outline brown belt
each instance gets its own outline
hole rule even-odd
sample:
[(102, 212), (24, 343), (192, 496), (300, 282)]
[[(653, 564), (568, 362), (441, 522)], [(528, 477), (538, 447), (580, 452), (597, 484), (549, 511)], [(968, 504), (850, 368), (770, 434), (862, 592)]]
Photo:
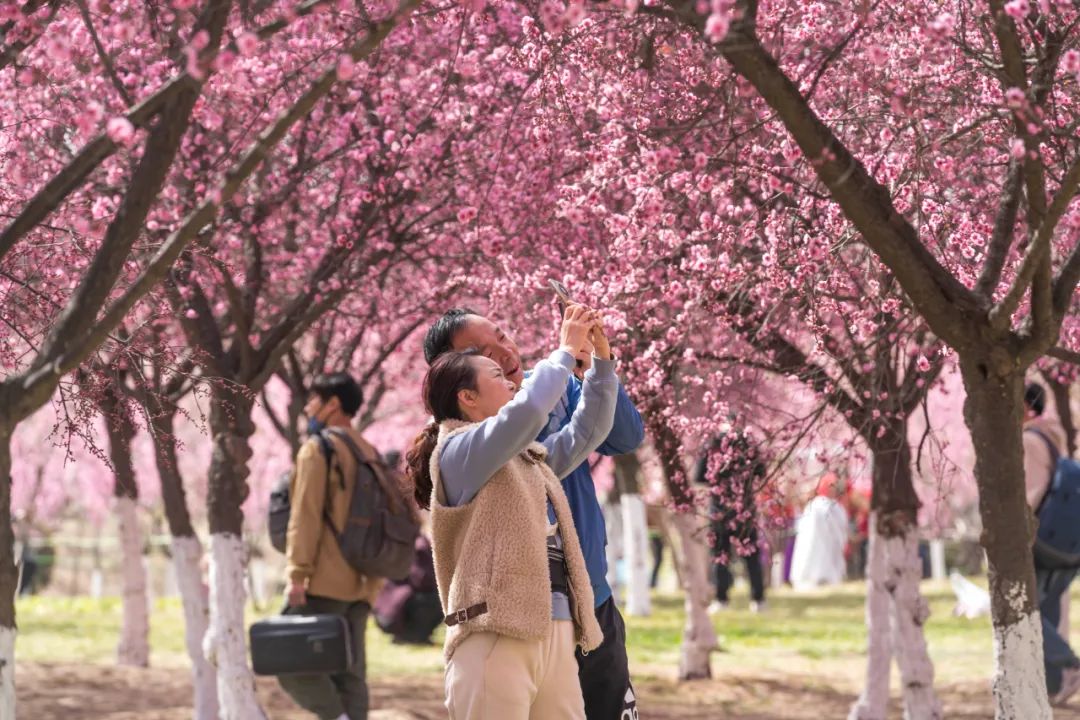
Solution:
[(445, 616), (444, 623), (449, 627), (464, 623), (488, 612), (487, 602), (483, 602), (457, 611)]

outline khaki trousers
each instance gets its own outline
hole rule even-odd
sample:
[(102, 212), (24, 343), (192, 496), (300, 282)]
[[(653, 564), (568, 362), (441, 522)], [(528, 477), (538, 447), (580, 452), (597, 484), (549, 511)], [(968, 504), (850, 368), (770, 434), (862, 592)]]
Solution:
[(553, 619), (546, 639), (528, 641), (488, 632), (472, 633), (457, 647), (446, 669), (446, 704), (451, 720), (585, 720), (584, 704), (578, 676), (578, 666), (574, 653), (576, 644), (573, 622)]

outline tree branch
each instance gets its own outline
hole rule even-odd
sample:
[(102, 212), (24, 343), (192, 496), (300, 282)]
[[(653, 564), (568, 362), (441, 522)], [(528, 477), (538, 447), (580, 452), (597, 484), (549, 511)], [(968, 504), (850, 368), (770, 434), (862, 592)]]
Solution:
[(1061, 361), (1075, 365), (1080, 366), (1080, 352), (1075, 351), (1059, 347), (1054, 347), (1047, 351), (1047, 355)]
[[(105, 160), (117, 150), (117, 146), (104, 132), (87, 143), (67, 165), (56, 173), (27, 203), (19, 214), (0, 234), (0, 261), (23, 236), (36, 227), (65, 200), (68, 195), (84, 183), (87, 177)], [(138, 105), (130, 109), (124, 116), (135, 128), (143, 128), (162, 111), (173, 106), (174, 100), (182, 91), (200, 87), (200, 83), (184, 71)], [(287, 27), (290, 21), (283, 17), (256, 30), (257, 37), (264, 40)], [(296, 17), (307, 15), (315, 11), (329, 0), (308, 0), (297, 9)], [(210, 48), (217, 48), (218, 44), (211, 42)], [(0, 69), (4, 59), (0, 58)], [(214, 55), (206, 55), (209, 60)]]
[[(169, 237), (135, 281), (96, 323), (90, 323), (89, 328), (67, 343), (65, 351), (26, 378), (25, 387), (44, 382), (51, 375), (57, 377), (77, 367), (105, 338), (139, 300), (162, 279), (181, 252), (200, 230), (213, 220), (221, 204), (231, 199), (250, 175), (261, 163), (272, 148), (281, 140), (292, 125), (311, 111), (317, 101), (332, 88), (336, 79), (336, 68), (331, 68), (325, 72), (292, 107), (266, 128), (242, 159), (228, 172), (216, 198), (213, 194), (202, 202)], [(363, 40), (353, 45), (349, 52), (355, 60), (363, 59), (372, 53), (396, 25), (404, 20), (415, 10), (420, 0), (403, 0), (395, 13), (372, 28)]]
[[(937, 335), (947, 339), (954, 345), (964, 344), (972, 335), (977, 319), (983, 315), (978, 298), (942, 266), (921, 241), (915, 228), (896, 211), (887, 189), (876, 181), (833, 132), (816, 114), (791, 80), (782, 71), (775, 60), (761, 45), (757, 38), (739, 26), (735, 26), (719, 47), (736, 72), (750, 82), (783, 123), (848, 219), (861, 234), (866, 243), (890, 269)], [(676, 9), (683, 21), (700, 31), (704, 20), (688, 5)]]
[(112, 59), (108, 54), (97, 33), (91, 16), (85, 0), (77, 0), (78, 7), (85, 26), (96, 49), (98, 55), (114, 87), (126, 105), (131, 106), (134, 102), (118, 75)]
[[(990, 311), (990, 322), (1000, 327), (1006, 327), (1011, 319), (1041, 263), (1044, 263), (1044, 270), (1049, 267), (1052, 240), (1058, 224), (1080, 187), (1080, 158), (1068, 170), (1050, 206), (1044, 214), (1033, 241), (1025, 254), (1013, 283), (999, 304)], [(1062, 279), (1060, 275), (1053, 288), (1047, 287), (1047, 301), (1052, 303), (1059, 315), (1063, 315), (1067, 301), (1076, 285), (1075, 279), (1065, 295), (1063, 306), (1058, 307), (1058, 286)], [(1062, 275), (1069, 269), (1067, 262)], [(1078, 250), (1074, 249), (1073, 258), (1077, 255)]]
[(1023, 187), (1022, 178), (1022, 164), (1014, 161), (1010, 165), (1005, 184), (1002, 189), (1000, 203), (984, 264), (974, 291), (984, 299), (987, 305), (992, 305), (994, 291), (999, 283), (1006, 259), (1011, 246)]

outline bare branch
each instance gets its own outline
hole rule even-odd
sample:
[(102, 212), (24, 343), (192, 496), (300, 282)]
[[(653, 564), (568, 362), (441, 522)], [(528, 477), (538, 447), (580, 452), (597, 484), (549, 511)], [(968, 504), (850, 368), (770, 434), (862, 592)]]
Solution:
[(994, 291), (1000, 279), (1009, 250), (1012, 245), (1013, 237), (1022, 191), (1022, 165), (1014, 161), (1009, 168), (1005, 184), (1002, 189), (1000, 204), (995, 220), (993, 231), (982, 270), (977, 282), (975, 290), (988, 304), (992, 304)]
[(77, 0), (78, 7), (85, 26), (96, 49), (98, 55), (114, 87), (126, 105), (131, 106), (134, 102), (118, 75), (112, 59), (100, 39), (97, 32), (85, 0)]
[(1080, 366), (1080, 352), (1058, 347), (1052, 347), (1046, 354), (1051, 357), (1071, 364)]

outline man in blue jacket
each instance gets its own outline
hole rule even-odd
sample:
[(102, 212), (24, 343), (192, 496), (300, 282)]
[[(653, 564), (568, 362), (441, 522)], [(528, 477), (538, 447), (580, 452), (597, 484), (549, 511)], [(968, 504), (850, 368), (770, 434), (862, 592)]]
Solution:
[[(586, 715), (589, 720), (637, 720), (636, 701), (629, 677), (624, 622), (612, 598), (612, 592), (606, 580), (606, 528), (587, 461), (586, 461), (561, 480), (570, 505), (594, 593), (596, 617), (604, 633), (604, 642), (600, 647), (584, 656), (578, 651), (579, 677), (585, 702)], [(425, 358), (429, 365), (440, 355), (448, 351), (472, 348), (499, 363), (508, 379), (519, 387), (525, 378), (518, 347), (504, 330), (489, 319), (468, 309), (457, 308), (448, 311), (429, 328), (424, 339)], [(597, 450), (603, 455), (617, 455), (632, 452), (641, 444), (644, 434), (643, 421), (620, 383), (613, 427), (606, 440)], [(552, 413), (538, 440), (559, 430), (568, 423), (581, 396), (581, 381), (576, 377), (570, 377), (563, 397)]]

